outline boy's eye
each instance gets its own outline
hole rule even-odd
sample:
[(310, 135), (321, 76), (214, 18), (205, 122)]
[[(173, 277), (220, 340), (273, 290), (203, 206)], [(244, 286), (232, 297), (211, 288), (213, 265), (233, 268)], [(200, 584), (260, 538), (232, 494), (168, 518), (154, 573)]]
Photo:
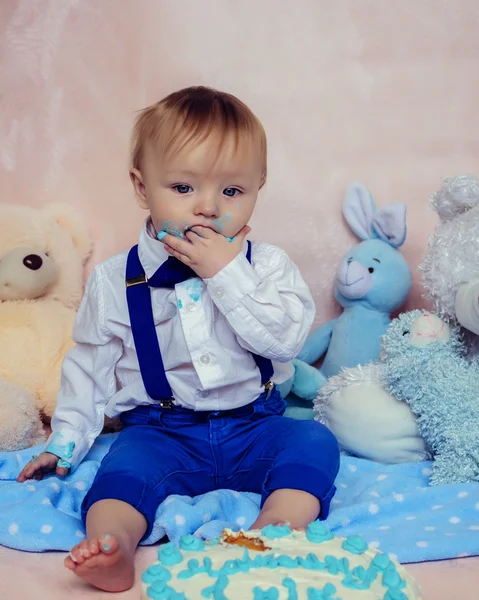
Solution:
[(228, 187), (223, 190), (223, 194), (229, 197), (234, 197), (239, 194), (241, 193), (239, 189), (232, 187)]
[(186, 194), (192, 191), (192, 190), (191, 186), (184, 184), (180, 184), (173, 186), (174, 187), (172, 188), (180, 194)]

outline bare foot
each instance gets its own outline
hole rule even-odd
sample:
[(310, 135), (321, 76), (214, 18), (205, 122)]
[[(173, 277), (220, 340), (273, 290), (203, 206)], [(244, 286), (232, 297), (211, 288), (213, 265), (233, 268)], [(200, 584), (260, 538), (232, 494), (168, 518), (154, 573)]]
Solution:
[(130, 589), (134, 582), (134, 554), (123, 549), (116, 537), (107, 534), (98, 538), (84, 540), (73, 548), (65, 560), (65, 566), (90, 584), (104, 591), (111, 592), (120, 592)]

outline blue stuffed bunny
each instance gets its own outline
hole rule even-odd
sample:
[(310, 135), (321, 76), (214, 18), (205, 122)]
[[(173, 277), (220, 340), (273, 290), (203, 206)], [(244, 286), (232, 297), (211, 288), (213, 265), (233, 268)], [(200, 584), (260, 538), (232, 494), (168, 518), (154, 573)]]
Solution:
[[(391, 204), (377, 211), (370, 193), (362, 184), (354, 183), (348, 188), (343, 206), (343, 214), (352, 231), (363, 241), (346, 254), (337, 271), (335, 283), (335, 298), (344, 310), (339, 317), (328, 322), (310, 334), (294, 365), (295, 369), (292, 391), (298, 397), (307, 400), (313, 400), (328, 377), (338, 374), (343, 367), (353, 367), (370, 363), (379, 357), (381, 335), (385, 333), (391, 319), (391, 313), (402, 305), (411, 289), (412, 277), (410, 269), (405, 259), (397, 249), (403, 244), (406, 238), (406, 205), (401, 203)], [(324, 355), (322, 369), (318, 370), (311, 366)]]

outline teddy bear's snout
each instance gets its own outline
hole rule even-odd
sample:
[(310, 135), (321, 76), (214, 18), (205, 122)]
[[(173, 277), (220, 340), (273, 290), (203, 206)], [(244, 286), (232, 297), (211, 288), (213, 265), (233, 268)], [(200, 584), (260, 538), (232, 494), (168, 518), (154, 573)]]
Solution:
[(24, 258), (23, 263), (26, 267), (34, 271), (35, 271), (41, 268), (43, 264), (43, 259), (37, 254), (30, 254)]
[(46, 253), (34, 248), (16, 247), (3, 256), (0, 262), (0, 301), (34, 299), (43, 296), (47, 291), (57, 280), (58, 274), (56, 265)]
[(420, 316), (413, 321), (410, 331), (410, 343), (414, 346), (423, 347), (438, 341), (446, 343), (450, 338), (450, 328), (445, 322), (435, 315), (427, 313)]

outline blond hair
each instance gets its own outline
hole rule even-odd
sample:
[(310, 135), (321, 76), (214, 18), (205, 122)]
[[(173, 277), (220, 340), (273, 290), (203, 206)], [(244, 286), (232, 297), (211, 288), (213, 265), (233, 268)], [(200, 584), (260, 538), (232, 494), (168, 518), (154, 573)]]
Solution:
[(202, 86), (184, 88), (169, 95), (162, 100), (142, 110), (134, 126), (132, 138), (131, 167), (139, 170), (146, 146), (149, 142), (161, 148), (165, 155), (171, 155), (179, 152), (187, 146), (200, 144), (211, 134), (219, 135), (218, 155), (226, 139), (233, 135), (236, 150), (240, 144), (247, 142), (257, 149), (262, 165), (262, 185), (266, 179), (267, 165), (267, 147), (265, 131), (260, 121), (246, 105), (233, 95)]

